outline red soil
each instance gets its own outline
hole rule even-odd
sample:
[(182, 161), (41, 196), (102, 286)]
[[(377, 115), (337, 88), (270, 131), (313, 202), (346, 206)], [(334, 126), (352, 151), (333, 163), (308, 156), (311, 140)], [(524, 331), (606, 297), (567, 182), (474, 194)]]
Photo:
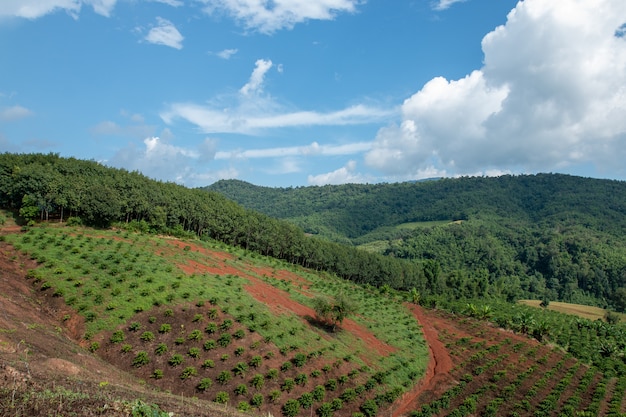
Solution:
[(429, 363), (424, 377), (416, 384), (412, 390), (403, 395), (399, 405), (393, 412), (392, 417), (398, 417), (412, 410), (416, 409), (420, 395), (427, 391), (438, 392), (443, 392), (448, 386), (451, 380), (450, 372), (453, 367), (452, 360), (447, 350), (438, 337), (438, 332), (446, 329), (451, 332), (459, 331), (446, 322), (438, 319), (430, 314), (428, 318), (425, 312), (420, 306), (412, 304), (408, 306), (418, 321), (422, 326), (422, 330), (425, 340), (429, 347)]
[[(244, 287), (251, 296), (265, 304), (273, 311), (279, 314), (293, 313), (300, 317), (305, 323), (308, 319), (313, 318), (317, 315), (314, 310), (291, 299), (288, 293), (269, 284), (259, 277), (268, 276), (279, 279), (284, 279), (308, 287), (310, 283), (298, 275), (285, 270), (256, 267), (252, 265), (245, 266), (248, 273), (226, 264), (225, 260), (234, 258), (232, 255), (210, 250), (199, 246), (179, 241), (170, 242), (181, 248), (188, 246), (193, 250), (208, 256), (207, 265), (194, 261), (188, 260), (183, 264), (177, 266), (187, 274), (200, 273), (210, 273), (218, 275), (237, 275), (248, 280), (249, 284)], [(395, 348), (379, 340), (370, 332), (352, 320), (346, 319), (341, 323), (341, 328), (351, 333), (361, 340), (369, 349), (373, 349), (379, 354), (385, 356), (395, 352)]]

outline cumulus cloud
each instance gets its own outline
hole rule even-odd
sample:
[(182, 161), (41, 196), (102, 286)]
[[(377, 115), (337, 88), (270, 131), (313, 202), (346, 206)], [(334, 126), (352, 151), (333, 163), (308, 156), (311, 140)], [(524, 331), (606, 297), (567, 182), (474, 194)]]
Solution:
[(344, 166), (334, 171), (328, 173), (316, 175), (308, 175), (307, 181), (309, 185), (319, 185), (356, 183), (367, 183), (369, 179), (356, 172), (356, 167), (357, 165), (355, 161), (351, 160)]
[(620, 34), (626, 20), (626, 2), (603, 0), (592, 2), (581, 0), (526, 0), (520, 3), (508, 14), (506, 23), (483, 37), (484, 66), (459, 80), (433, 79), (402, 104), (402, 120), (398, 125), (385, 127), (379, 131), (372, 149), (365, 157), (366, 164), (388, 174), (413, 173), (432, 167), (449, 175), (509, 171), (518, 172), (562, 170), (581, 163), (622, 169), (626, 148), (626, 39)]
[[(159, 136), (146, 137), (140, 146), (133, 143), (124, 148), (119, 150), (109, 162), (112, 166), (123, 167), (129, 170), (137, 170), (152, 178), (168, 181), (173, 181), (191, 186), (195, 184), (199, 178), (203, 180), (213, 178), (213, 181), (221, 178), (218, 173), (207, 173), (203, 165), (214, 159), (217, 143), (214, 139), (206, 138), (194, 148), (178, 146)], [(222, 175), (233, 175), (232, 170)]]
[(82, 5), (90, 5), (96, 13), (104, 16), (109, 17), (116, 4), (117, 0), (2, 0), (0, 3), (0, 17), (14, 17), (30, 19), (36, 19), (48, 14), (63, 10), (76, 18), (81, 10)]
[(217, 56), (223, 59), (227, 60), (229, 59), (238, 52), (238, 49), (225, 49), (215, 54), (217, 55)]
[(183, 48), (182, 42), (184, 38), (174, 25), (168, 20), (157, 16), (157, 26), (152, 27), (144, 39), (149, 42), (154, 44), (168, 46), (179, 50)]
[(308, 0), (198, 0), (205, 4), (205, 11), (210, 14), (218, 12), (223, 12), (232, 16), (250, 30), (256, 30), (262, 33), (270, 34), (280, 29), (292, 29), (296, 24), (309, 20), (332, 20), (337, 13), (346, 12), (350, 13), (355, 12), (360, 0), (318, 0), (314, 1)]
[(27, 117), (32, 115), (33, 113), (32, 111), (19, 105), (15, 105), (10, 107), (0, 108), (0, 120), (5, 121), (13, 121)]

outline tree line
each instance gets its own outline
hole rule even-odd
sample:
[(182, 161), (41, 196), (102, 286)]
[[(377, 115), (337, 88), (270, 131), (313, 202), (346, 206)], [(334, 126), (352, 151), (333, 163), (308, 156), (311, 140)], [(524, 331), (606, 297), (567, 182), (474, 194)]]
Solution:
[(243, 207), (218, 193), (199, 189), (191, 189), (174, 183), (157, 181), (135, 172), (107, 167), (97, 162), (61, 157), (56, 154), (22, 154), (2, 153), (0, 157), (0, 207), (19, 213), (28, 220), (82, 223), (86, 225), (105, 228), (113, 225), (147, 232), (171, 234), (177, 236), (196, 236), (203, 239), (211, 239), (317, 270), (327, 271), (356, 282), (376, 286), (387, 285), (399, 289), (423, 286), (423, 272), (420, 266), (414, 263), (360, 250), (306, 235), (303, 230), (292, 224)]

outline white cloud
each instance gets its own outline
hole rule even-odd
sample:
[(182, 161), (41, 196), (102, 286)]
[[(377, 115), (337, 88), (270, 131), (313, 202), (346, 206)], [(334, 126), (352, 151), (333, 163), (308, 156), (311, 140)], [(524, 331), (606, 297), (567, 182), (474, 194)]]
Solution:
[(115, 122), (109, 120), (101, 122), (94, 126), (90, 129), (92, 134), (102, 136), (126, 136), (136, 138), (145, 138), (146, 136), (150, 136), (154, 134), (156, 130), (156, 126), (143, 124), (143, 120), (136, 119), (130, 118), (137, 124), (127, 125), (120, 125)]
[(205, 11), (210, 14), (217, 12), (224, 12), (230, 15), (243, 24), (246, 28), (269, 34), (281, 29), (291, 29), (295, 24), (310, 20), (332, 20), (338, 12), (355, 12), (360, 0), (231, 0), (198, 0), (206, 4)]
[(184, 5), (184, 2), (180, 0), (150, 0), (148, 1), (155, 2), (165, 4), (174, 7), (179, 7)]
[(248, 106), (244, 103), (234, 108), (217, 108), (189, 103), (175, 103), (159, 115), (166, 123), (171, 124), (180, 119), (184, 120), (195, 125), (204, 133), (223, 133), (258, 134), (261, 130), (291, 127), (314, 126), (334, 126), (364, 124), (381, 121), (389, 118), (392, 113), (388, 110), (375, 108), (362, 105), (357, 105), (333, 112), (323, 113), (312, 111), (298, 111), (290, 112), (272, 110), (276, 105), (272, 102), (266, 110), (259, 106)]
[(365, 183), (369, 181), (366, 177), (356, 172), (356, 161), (351, 160), (343, 167), (328, 173), (316, 175), (309, 175), (306, 182), (310, 185), (344, 184), (349, 183)]
[(440, 0), (435, 3), (434, 3), (432, 7), (434, 10), (441, 11), (445, 10), (451, 7), (453, 4), (466, 1), (467, 0)]
[(314, 126), (349, 125), (371, 123), (389, 118), (396, 111), (371, 107), (364, 105), (356, 105), (330, 113), (323, 113), (312, 111), (295, 111), (286, 109), (269, 96), (263, 95), (263, 85), (266, 73), (271, 69), (273, 65), (271, 60), (258, 59), (248, 82), (239, 90), (239, 94), (235, 97), (219, 97), (206, 105), (200, 105), (192, 103), (173, 103), (159, 115), (167, 124), (171, 124), (180, 119), (195, 125), (204, 133), (228, 133), (257, 134), (262, 130), (289, 127)]
[[(129, 170), (137, 170), (150, 177), (168, 181), (173, 181), (191, 186), (199, 179), (207, 179), (220, 175), (205, 172), (204, 164), (213, 160), (217, 143), (214, 139), (207, 138), (193, 149), (175, 145), (160, 137), (153, 136), (144, 139), (140, 147), (133, 144), (119, 150), (109, 162), (112, 166), (123, 167)], [(223, 175), (232, 175), (233, 171), (228, 171), (229, 173)], [(198, 185), (206, 185), (205, 182)]]
[(364, 152), (371, 149), (371, 142), (360, 142), (338, 145), (321, 145), (316, 142), (314, 142), (309, 145), (302, 146), (282, 147), (263, 149), (252, 149), (240, 151), (220, 151), (215, 154), (215, 159), (245, 159), (268, 158), (299, 156), (329, 156), (350, 155)]
[(1, 108), (0, 111), (0, 120), (5, 121), (12, 121), (24, 118), (32, 115), (33, 113), (32, 111), (19, 105), (14, 105), (16, 106)]
[(255, 62), (255, 67), (248, 82), (240, 90), (240, 94), (246, 95), (258, 93), (262, 91), (262, 85), (264, 81), (265, 75), (273, 65), (271, 60), (266, 60), (260, 59)]
[(215, 54), (219, 57), (226, 60), (230, 59), (230, 58), (238, 52), (238, 49), (225, 49)]
[(380, 129), (372, 150), (366, 156), (366, 164), (392, 175), (414, 173), (431, 167), (451, 175), (495, 171), (529, 172), (561, 170), (579, 163), (624, 170), (623, 162), (626, 152), (626, 38), (618, 36), (626, 20), (626, 2), (611, 0), (588, 1), (584, 0), (524, 0), (509, 13), (506, 23), (485, 36), (482, 42), (484, 66), (461, 79), (449, 81), (440, 77), (433, 79), (403, 104), (401, 124)]
[(0, 3), (0, 17), (14, 17), (30, 19), (36, 19), (48, 14), (63, 10), (76, 18), (81, 10), (82, 5), (90, 5), (96, 13), (109, 17), (118, 0), (2, 0)]
[(157, 16), (157, 25), (151, 29), (144, 39), (151, 43), (170, 47), (181, 50), (183, 46), (182, 42), (184, 38), (174, 25), (168, 20)]

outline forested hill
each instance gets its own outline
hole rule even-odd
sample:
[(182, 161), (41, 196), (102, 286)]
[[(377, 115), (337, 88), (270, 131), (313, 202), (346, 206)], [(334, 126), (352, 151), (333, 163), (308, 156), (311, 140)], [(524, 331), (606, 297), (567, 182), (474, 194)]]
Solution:
[(247, 207), (291, 221), (308, 232), (333, 240), (356, 245), (391, 257), (408, 259), (421, 266), (426, 283), (422, 290), (431, 294), (444, 294), (456, 298), (488, 297), (493, 296), (510, 300), (527, 297), (611, 306), (624, 312), (626, 307), (626, 183), (552, 174), (523, 176), (504, 176), (496, 178), (462, 178), (413, 183), (286, 188), (257, 187), (240, 181), (221, 181), (209, 187)]
[(355, 184), (283, 188), (258, 187), (238, 180), (221, 180), (206, 188), (218, 192), (248, 208), (256, 210), (276, 218), (288, 219), (310, 233), (355, 239), (382, 227), (412, 222), (443, 221), (496, 218), (513, 220), (519, 223), (552, 226), (559, 224), (582, 224), (591, 228), (620, 236), (626, 233), (626, 182), (585, 178), (558, 174), (490, 177), (468, 177), (422, 182), (412, 182), (385, 184)]

